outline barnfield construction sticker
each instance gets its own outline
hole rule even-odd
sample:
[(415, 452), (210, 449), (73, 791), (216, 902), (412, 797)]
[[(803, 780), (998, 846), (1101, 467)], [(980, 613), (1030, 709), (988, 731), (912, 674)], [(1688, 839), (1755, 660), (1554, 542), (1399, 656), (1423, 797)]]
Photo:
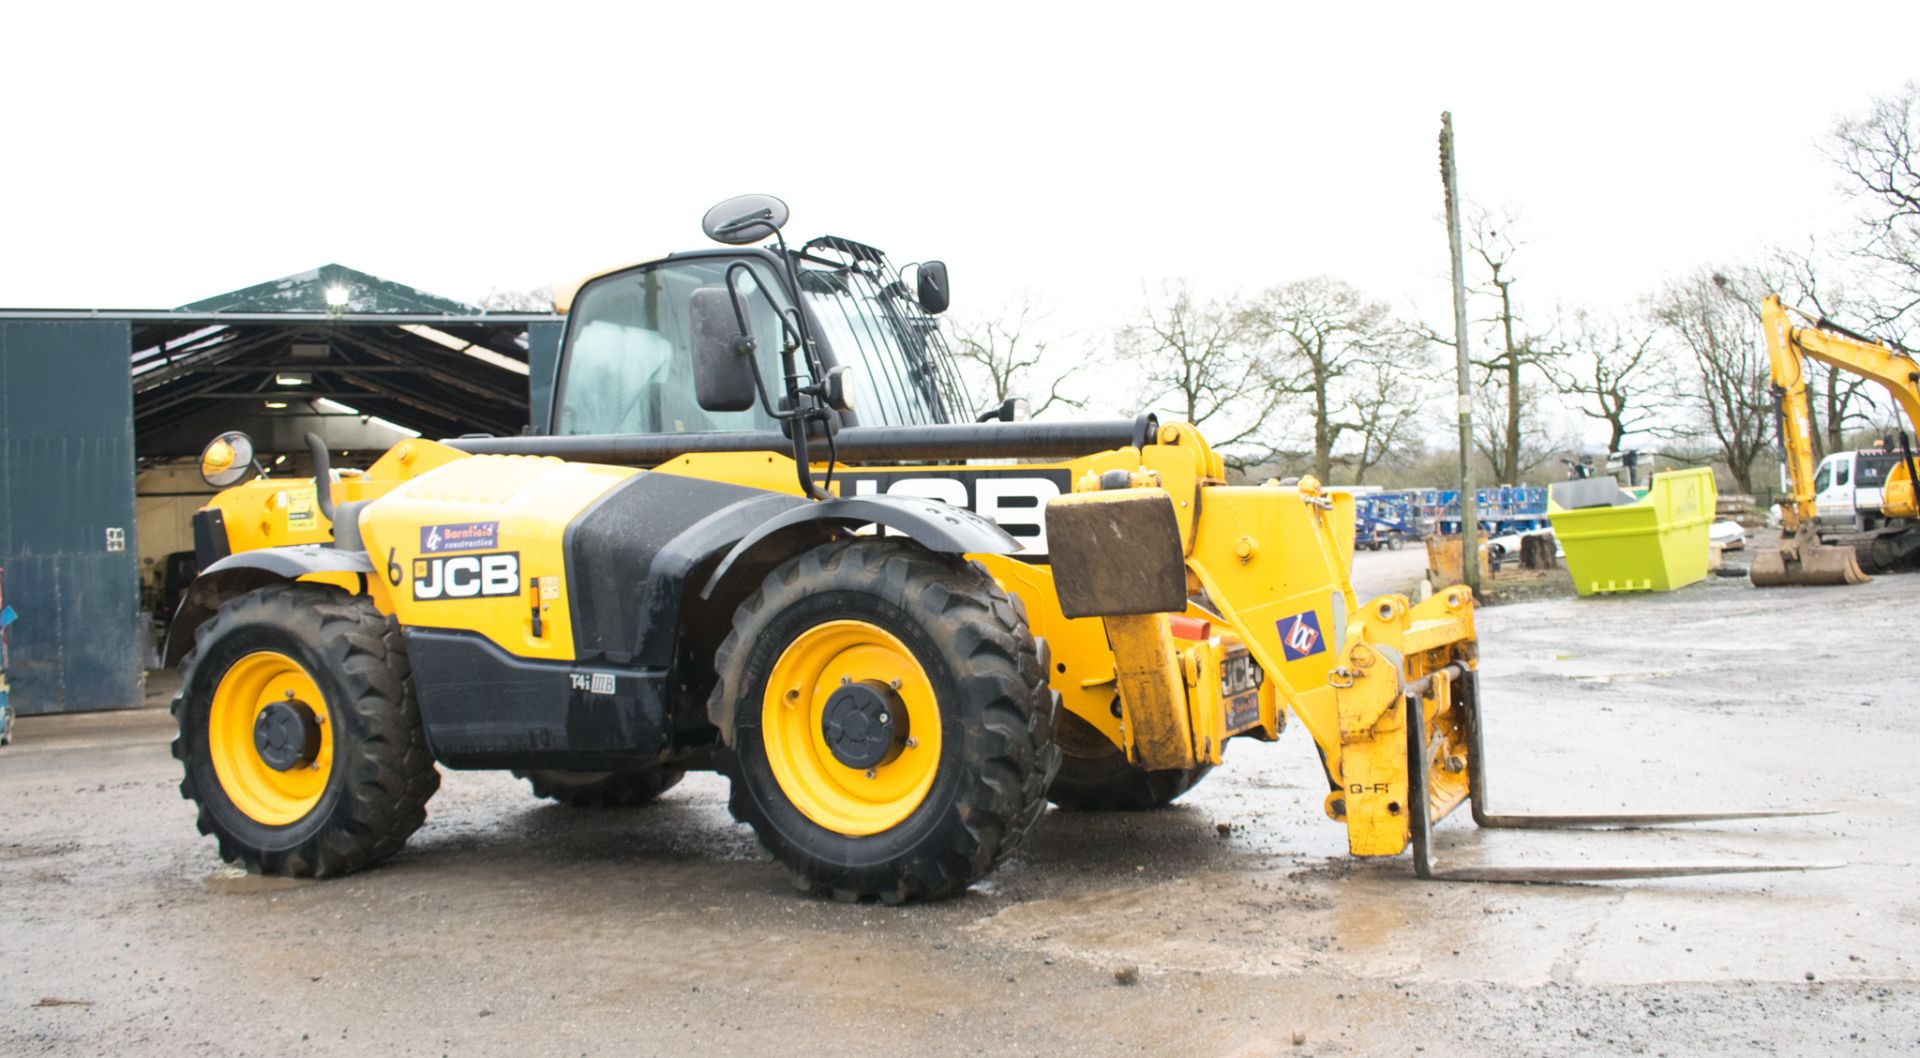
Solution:
[(498, 521), (421, 526), (421, 551), (430, 554), (489, 550), (498, 547)]

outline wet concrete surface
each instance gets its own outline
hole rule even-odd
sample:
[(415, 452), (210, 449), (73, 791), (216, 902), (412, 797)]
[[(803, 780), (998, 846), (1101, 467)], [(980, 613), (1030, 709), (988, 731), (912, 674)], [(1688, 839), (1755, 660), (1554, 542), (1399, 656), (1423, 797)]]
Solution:
[[(178, 794), (165, 710), (22, 720), (19, 743), (0, 752), (0, 1054), (964, 1054), (1895, 1054), (1920, 1050), (1920, 899), (1914, 884), (1920, 800), (1913, 691), (1900, 675), (1917, 576), (1846, 588), (1759, 591), (1719, 578), (1670, 595), (1512, 604), (1480, 612), (1493, 798), (1504, 808), (1613, 810), (1828, 805), (1835, 816), (1652, 831), (1554, 834), (1476, 831), (1463, 815), (1441, 825), (1440, 852), (1452, 861), (1779, 859), (1847, 861), (1839, 871), (1546, 888), (1416, 882), (1407, 859), (1353, 861), (1319, 807), (1326, 788), (1307, 737), (1295, 727), (1276, 745), (1234, 743), (1226, 765), (1170, 810), (1142, 815), (1047, 815), (1016, 859), (961, 900), (901, 909), (799, 897), (724, 810), (724, 781), (698, 774), (646, 809), (593, 812), (543, 805), (506, 775), (449, 772), (424, 829), (386, 866), (318, 884), (254, 878), (223, 867)], [(1360, 555), (1356, 578), (1366, 590), (1396, 588), (1419, 573), (1417, 552)]]

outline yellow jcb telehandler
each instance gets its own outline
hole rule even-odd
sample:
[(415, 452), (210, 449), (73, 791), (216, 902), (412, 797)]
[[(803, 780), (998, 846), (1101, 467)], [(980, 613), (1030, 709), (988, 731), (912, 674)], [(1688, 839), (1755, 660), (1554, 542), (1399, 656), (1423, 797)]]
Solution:
[[(1854, 544), (1823, 542), (1817, 519), (1812, 424), (1806, 375), (1807, 360), (1822, 362), (1873, 381), (1890, 395), (1911, 428), (1920, 429), (1920, 368), (1909, 355), (1824, 319), (1808, 319), (1810, 326), (1796, 327), (1778, 296), (1769, 295), (1762, 304), (1762, 323), (1768, 348), (1771, 379), (1777, 407), (1788, 493), (1779, 501), (1782, 523), (1780, 547), (1756, 552), (1748, 575), (1755, 586), (1860, 584), (1869, 580)], [(1916, 505), (1914, 482), (1920, 479), (1906, 430), (1899, 433), (1900, 459), (1886, 472), (1879, 510), (1887, 524), (1859, 541), (1869, 549), (1876, 568), (1890, 568), (1920, 551), (1920, 505)]]
[(1456, 586), (1418, 603), (1398, 594), (1362, 601), (1352, 591), (1353, 501), (1305, 478), (1295, 487), (1229, 486), (1222, 460), (1193, 426), (1139, 418), (1061, 423), (1023, 421), (1013, 400), (977, 420), (938, 332), (949, 284), (940, 262), (918, 264), (911, 283), (874, 247), (832, 236), (789, 247), (779, 200), (751, 195), (715, 206), (703, 227), (721, 245), (599, 275), (570, 295), (547, 436), (403, 441), (360, 474), (331, 474), (326, 446), (312, 439), (318, 483), (240, 482), (252, 464), (238, 435), (210, 445), (212, 481), (231, 486), (196, 517), (209, 562), (179, 608), (168, 653), (183, 669), (175, 746), (199, 820), (226, 858), (265, 873), (332, 876), (392, 855), (422, 822), (441, 767), (513, 769), (541, 795), (576, 804), (641, 804), (698, 767), (731, 779), (731, 806), (806, 890), (893, 901), (954, 895), (1001, 863), (1052, 801), (1066, 809), (1145, 809), (1173, 800), (1221, 763), (1228, 741), (1275, 741), (1293, 714), (1315, 742), (1331, 788), (1323, 804), (1358, 856), (1413, 855), (1420, 876), (1552, 881), (1796, 868), (1782, 863), (1439, 870), (1430, 827), (1464, 803), (1482, 826), (1616, 826), (1796, 813), (1529, 818), (1490, 814), (1486, 807), (1472, 596)]

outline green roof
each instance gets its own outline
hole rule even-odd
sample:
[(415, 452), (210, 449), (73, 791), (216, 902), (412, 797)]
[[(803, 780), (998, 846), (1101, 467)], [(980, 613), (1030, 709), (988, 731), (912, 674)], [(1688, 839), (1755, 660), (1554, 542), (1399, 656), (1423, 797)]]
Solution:
[[(481, 314), (480, 308), (336, 264), (327, 264), (314, 269), (180, 306), (179, 311), (202, 312), (295, 312), (315, 313), (338, 312), (353, 314), (412, 313)], [(327, 292), (335, 287), (345, 290), (348, 300), (342, 307), (327, 304)]]

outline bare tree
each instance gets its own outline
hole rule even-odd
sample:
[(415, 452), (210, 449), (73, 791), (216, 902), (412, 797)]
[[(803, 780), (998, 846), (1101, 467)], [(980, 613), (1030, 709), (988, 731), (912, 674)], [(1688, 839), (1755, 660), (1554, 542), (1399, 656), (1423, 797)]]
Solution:
[(480, 300), (478, 307), (487, 312), (552, 312), (554, 308), (553, 292), (550, 287), (541, 286), (527, 289), (512, 289), (490, 288), (488, 293)]
[[(1475, 387), (1472, 397), (1475, 449), (1495, 476), (1491, 480), (1516, 485), (1564, 446), (1563, 439), (1550, 434), (1545, 425), (1549, 417), (1540, 412), (1552, 387), (1529, 375), (1523, 376), (1517, 390), (1502, 384), (1485, 384)], [(1516, 436), (1509, 428), (1513, 421), (1520, 422), (1520, 430)], [(1517, 403), (1518, 420), (1510, 416)]]
[(1573, 398), (1574, 408), (1583, 415), (1608, 426), (1607, 452), (1622, 451), (1627, 437), (1638, 434), (1663, 435), (1670, 432), (1670, 418), (1681, 398), (1673, 382), (1673, 369), (1659, 343), (1659, 328), (1650, 320), (1599, 317), (1583, 310), (1574, 314), (1571, 326), (1561, 328), (1569, 335), (1565, 358), (1552, 365), (1549, 373), (1559, 391)]
[[(1346, 433), (1360, 433), (1366, 465), (1378, 460), (1379, 430), (1399, 423), (1379, 401), (1394, 389), (1382, 382), (1384, 366), (1379, 362), (1388, 350), (1403, 347), (1395, 338), (1400, 328), (1392, 322), (1385, 303), (1370, 300), (1350, 284), (1321, 275), (1275, 287), (1257, 298), (1249, 312), (1249, 326), (1272, 348), (1264, 362), (1275, 393), (1304, 395), (1312, 411), (1312, 472), (1322, 481), (1330, 480), (1337, 446)], [(1371, 387), (1374, 399), (1368, 402), (1371, 420), (1361, 414), (1360, 403)]]
[(1236, 299), (1200, 301), (1183, 281), (1166, 283), (1157, 297), (1149, 296), (1139, 315), (1116, 332), (1114, 349), (1118, 365), (1139, 379), (1137, 407), (1159, 406), (1201, 429), (1215, 448), (1238, 447), (1239, 451), (1222, 453), (1231, 464), (1244, 467), (1272, 454), (1276, 427), (1274, 413), (1291, 392), (1274, 384), (1263, 367), (1252, 335), (1246, 306)]
[(1828, 153), (1846, 176), (1844, 188), (1861, 203), (1859, 243), (1855, 254), (1872, 265), (1872, 272), (1887, 294), (1873, 325), (1911, 329), (1920, 323), (1920, 87), (1910, 80), (1894, 95), (1876, 100), (1864, 115), (1840, 121), (1829, 138)]
[(1084, 361), (1060, 370), (1051, 370), (1047, 355), (1050, 340), (1039, 335), (1047, 316), (1027, 294), (989, 317), (955, 321), (952, 326), (952, 352), (975, 394), (984, 393), (993, 407), (1014, 396), (1028, 399), (1035, 417), (1056, 406), (1079, 408), (1086, 402), (1067, 393), (1065, 384), (1084, 365)]
[(1774, 405), (1764, 341), (1757, 312), (1752, 307), (1764, 295), (1765, 279), (1750, 268), (1715, 271), (1706, 269), (1669, 284), (1654, 300), (1655, 317), (1690, 355), (1698, 387), (1693, 394), (1700, 420), (1741, 492), (1754, 492), (1754, 464), (1769, 447), (1774, 428)]
[(1405, 449), (1421, 450), (1419, 382), (1425, 375), (1411, 369), (1419, 354), (1405, 334), (1398, 348), (1404, 354), (1367, 357), (1355, 374), (1348, 398), (1353, 429), (1360, 439), (1358, 451), (1349, 459), (1354, 471), (1353, 484), (1365, 484), (1369, 471), (1404, 454)]
[[(1470, 361), (1483, 372), (1483, 383), (1496, 389), (1499, 400), (1483, 400), (1477, 391), (1475, 401), (1477, 445), (1491, 461), (1496, 481), (1513, 484), (1545, 457), (1527, 443), (1539, 430), (1529, 420), (1537, 407), (1540, 388), (1534, 381), (1561, 352), (1546, 336), (1533, 333), (1521, 314), (1512, 288), (1517, 281), (1512, 264), (1525, 245), (1517, 236), (1518, 215), (1510, 210), (1496, 214), (1478, 206), (1471, 209), (1467, 236), (1468, 252), (1485, 271), (1485, 279), (1472, 288), (1479, 301), (1489, 304), (1488, 314), (1478, 320), (1488, 332), (1476, 347), (1485, 351)], [(1423, 327), (1420, 332), (1427, 340), (1450, 347), (1455, 345), (1453, 338), (1434, 328)]]
[(1555, 357), (1559, 351), (1531, 333), (1517, 311), (1512, 289), (1516, 281), (1510, 266), (1523, 245), (1514, 235), (1519, 218), (1512, 212), (1496, 215), (1484, 210), (1475, 210), (1470, 247), (1488, 271), (1484, 288), (1495, 300), (1497, 308), (1491, 322), (1496, 326), (1496, 341), (1488, 354), (1473, 361), (1501, 386), (1506, 399), (1500, 424), (1502, 435), (1497, 452), (1489, 450), (1498, 481), (1515, 485), (1530, 467), (1523, 465), (1524, 436), (1530, 404), (1527, 368), (1540, 368)]

